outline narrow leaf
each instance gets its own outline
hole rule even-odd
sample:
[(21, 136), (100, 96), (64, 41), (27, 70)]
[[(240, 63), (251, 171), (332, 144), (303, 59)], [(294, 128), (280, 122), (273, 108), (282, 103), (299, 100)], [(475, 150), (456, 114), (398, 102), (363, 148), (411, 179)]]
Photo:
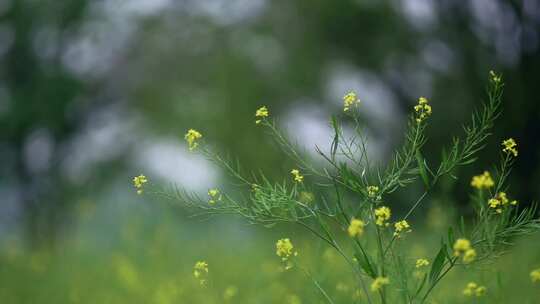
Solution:
[(433, 262), (430, 273), (430, 283), (433, 284), (433, 283), (438, 277), (443, 268), (446, 257), (447, 252), (446, 248), (446, 244), (443, 244), (439, 252)]
[(419, 172), (426, 187), (429, 188), (430, 184), (429, 183), (429, 179), (426, 171), (425, 162), (423, 157), (420, 152), (421, 151), (417, 151), (416, 156), (416, 157), (418, 164)]
[(370, 277), (374, 278), (378, 277), (370, 261), (369, 255), (366, 254), (365, 251), (361, 250), (359, 252), (358, 248), (355, 248), (356, 252), (354, 255), (357, 260), (359, 265), (361, 269), (365, 271), (365, 273), (369, 275)]

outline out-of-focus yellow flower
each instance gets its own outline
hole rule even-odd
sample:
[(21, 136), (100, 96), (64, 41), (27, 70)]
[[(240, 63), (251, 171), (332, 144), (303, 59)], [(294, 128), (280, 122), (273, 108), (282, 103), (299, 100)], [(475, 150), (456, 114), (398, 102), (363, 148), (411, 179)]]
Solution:
[(193, 150), (198, 147), (198, 143), (197, 141), (203, 137), (201, 133), (193, 129), (189, 129), (185, 135), (185, 140), (187, 141), (189, 148), (190, 151)]
[(376, 225), (381, 226), (388, 226), (388, 224), (389, 223), (385, 222), (389, 220), (391, 216), (391, 212), (390, 208), (386, 207), (387, 206), (382, 206), (382, 207), (375, 209), (374, 214), (375, 212), (376, 222), (375, 220)]
[(209, 198), (210, 196), (209, 203), (210, 205), (214, 205), (218, 202), (221, 201), (222, 197), (220, 191), (217, 189), (210, 189), (208, 192)]
[(420, 268), (426, 266), (428, 266), (430, 264), (428, 260), (426, 259), (417, 259), (416, 264), (416, 268)]
[(479, 297), (483, 296), (487, 292), (487, 288), (484, 286), (479, 286), (477, 283), (473, 282), (469, 282), (466, 287), (463, 291), (463, 295), (470, 297), (473, 296)]
[(453, 248), (454, 250), (454, 256), (458, 257), (462, 257), (465, 264), (470, 263), (474, 261), (477, 255), (475, 249), (473, 249), (469, 240), (467, 239), (461, 238), (455, 241)]
[(390, 282), (389, 278), (385, 277), (378, 277), (372, 282), (371, 286), (371, 290), (374, 292), (376, 292), (383, 288), (384, 286), (389, 284)]
[(338, 282), (336, 285), (336, 290), (340, 292), (344, 292), (344, 293), (349, 291), (350, 289), (350, 288), (346, 283), (342, 282)]
[(295, 182), (299, 182), (299, 183), (303, 182), (304, 178), (304, 176), (299, 173), (301, 172), (297, 169), (294, 169), (290, 171), (293, 176), (293, 178)]
[(517, 145), (516, 141), (512, 138), (511, 138), (504, 140), (502, 143), (503, 148), (503, 152), (508, 153), (506, 154), (511, 154), (515, 157), (519, 156), (518, 155)]
[(429, 103), (428, 99), (424, 97), (420, 97), (418, 100), (418, 104), (416, 105), (415, 105), (414, 109), (417, 115), (416, 118), (416, 122), (419, 123), (426, 119), (427, 118), (432, 114), (432, 108), (429, 104)]
[(467, 239), (461, 238), (456, 240), (453, 247), (455, 256), (458, 256), (471, 248), (471, 245), (469, 240)]
[(533, 270), (530, 274), (530, 275), (531, 280), (533, 283), (540, 282), (540, 268)]
[(465, 252), (463, 256), (463, 262), (466, 264), (473, 262), (476, 258), (477, 254), (475, 249), (470, 249), (466, 251)]
[(204, 261), (198, 261), (194, 266), (194, 271), (193, 273), (195, 278), (199, 280), (200, 285), (205, 285), (207, 281), (207, 277), (209, 272), (208, 265), (208, 263)]
[(120, 282), (123, 286), (129, 290), (133, 291), (134, 290), (138, 290), (141, 286), (141, 282), (139, 274), (134, 264), (130, 260), (130, 259), (122, 255), (115, 255), (113, 258), (113, 266), (115, 270), (117, 276)]
[(260, 107), (256, 112), (255, 115), (256, 119), (257, 117), (256, 124), (260, 124), (262, 120), (263, 120), (269, 116), (269, 111), (267, 107), (266, 106), (262, 106), (264, 107)]
[(361, 220), (353, 218), (350, 223), (349, 227), (348, 228), (348, 233), (350, 237), (353, 237), (362, 236), (362, 235), (364, 231), (365, 223)]
[(141, 173), (141, 175), (134, 177), (133, 180), (134, 187), (136, 188), (137, 194), (141, 195), (143, 192), (143, 188), (144, 184), (148, 182), (148, 180), (145, 175), (142, 175)]
[(347, 93), (347, 94), (343, 96), (344, 108), (344, 112), (347, 112), (352, 108), (360, 104), (360, 99), (359, 99), (354, 91), (351, 91)]
[(225, 301), (229, 301), (233, 298), (238, 294), (238, 289), (236, 286), (232, 286), (232, 285), (226, 288), (224, 292), (223, 297)]
[(489, 172), (488, 171), (484, 171), (484, 173), (473, 177), (471, 182), (471, 186), (480, 190), (483, 189), (488, 189), (494, 186), (494, 182)]

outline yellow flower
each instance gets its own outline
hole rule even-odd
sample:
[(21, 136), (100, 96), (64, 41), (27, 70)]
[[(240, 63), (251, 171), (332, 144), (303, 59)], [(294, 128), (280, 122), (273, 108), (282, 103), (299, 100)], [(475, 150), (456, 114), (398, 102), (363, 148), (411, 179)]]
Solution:
[(466, 287), (463, 291), (463, 294), (466, 296), (471, 296), (475, 293), (474, 292), (478, 286), (476, 283), (472, 282), (469, 282)]
[(506, 154), (511, 154), (515, 157), (519, 156), (518, 155), (517, 145), (516, 141), (512, 138), (510, 138), (508, 139), (503, 141), (502, 144), (503, 148), (503, 152), (508, 153)]
[(348, 233), (350, 237), (362, 236), (362, 235), (364, 231), (365, 223), (361, 220), (353, 218), (350, 223), (350, 224), (348, 228)]
[(487, 291), (487, 288), (484, 286), (480, 286), (476, 289), (475, 294), (478, 297), (484, 296)]
[(416, 268), (420, 268), (426, 266), (428, 266), (430, 264), (428, 260), (426, 259), (417, 259), (416, 264)]
[(292, 243), (289, 238), (285, 238), (283, 239), (279, 239), (276, 243), (276, 255), (280, 257), (281, 257), (282, 261), (286, 261), (292, 256), (297, 256), (297, 252), (293, 252), (294, 247)]
[(394, 224), (395, 228), (394, 236), (400, 236), (398, 235), (402, 232), (409, 232), (411, 231), (409, 223), (405, 220), (400, 220), (402, 221), (399, 221)]
[(385, 277), (378, 277), (372, 282), (371, 286), (371, 290), (374, 292), (378, 291), (384, 287), (384, 286), (389, 284), (390, 282), (389, 278)]
[(458, 257), (462, 256), (463, 258), (463, 262), (465, 263), (469, 263), (475, 260), (476, 256), (476, 252), (472, 247), (470, 241), (467, 239), (461, 238), (455, 241), (453, 248), (454, 250), (454, 256)]
[(488, 189), (494, 186), (494, 182), (489, 172), (488, 171), (484, 171), (484, 173), (480, 175), (474, 176), (471, 182), (471, 186), (481, 190), (482, 189)]
[(218, 202), (222, 199), (220, 191), (217, 189), (210, 189), (208, 192), (208, 196), (210, 197), (209, 204), (212, 205), (216, 204)]
[(503, 210), (503, 209), (499, 207), (501, 203), (499, 200), (495, 199), (490, 199), (488, 202), (490, 208), (494, 208), (496, 212), (496, 213), (501, 214)]
[(376, 219), (376, 225), (381, 226), (388, 226), (388, 223), (384, 223), (391, 218), (391, 209), (385, 206), (382, 206), (374, 211)]
[(533, 270), (530, 274), (531, 281), (534, 283), (539, 282), (540, 282), (540, 268), (539, 268), (535, 270)]
[(267, 107), (265, 106), (263, 106), (256, 111), (255, 116), (255, 117), (259, 119), (256, 120), (256, 124), (260, 124), (260, 122), (264, 119), (269, 116), (269, 111)]
[(193, 273), (195, 278), (198, 279), (201, 285), (205, 285), (206, 283), (206, 278), (208, 274), (209, 271), (208, 267), (208, 263), (204, 261), (197, 261), (194, 267), (194, 271)]
[(379, 191), (379, 187), (377, 186), (368, 186), (367, 188), (368, 196), (372, 198), (376, 196)]
[(420, 123), (432, 114), (432, 110), (431, 106), (427, 103), (429, 103), (428, 99), (424, 97), (420, 97), (418, 100), (418, 104), (414, 107), (414, 109), (417, 115), (416, 119), (417, 123)]
[(465, 252), (463, 256), (463, 262), (466, 264), (473, 262), (476, 258), (477, 255), (475, 249), (470, 249), (466, 251)]
[(201, 137), (202, 139), (202, 134), (197, 131), (193, 129), (189, 129), (187, 133), (185, 135), (185, 140), (187, 141), (189, 148), (189, 150), (193, 150), (198, 147), (198, 142), (197, 142)]
[(295, 169), (291, 170), (291, 175), (292, 173), (295, 182), (299, 182), (299, 183), (303, 182), (304, 176), (301, 175), (299, 170), (298, 169)]
[(509, 199), (507, 198), (507, 194), (504, 192), (499, 192), (497, 196), (497, 197), (500, 201), (502, 205), (507, 205), (509, 203)]
[(517, 201), (516, 200), (510, 201), (507, 196), (508, 195), (504, 192), (499, 192), (495, 197), (488, 200), (488, 204), (490, 208), (495, 209), (496, 212), (500, 214), (503, 210), (503, 208), (508, 206), (509, 205), (517, 205)]
[(487, 292), (487, 288), (484, 286), (480, 286), (476, 283), (474, 282), (470, 282), (470, 284), (469, 282), (464, 290), (463, 289), (463, 294), (466, 296), (474, 296), (479, 297), (483, 296)]
[(502, 81), (502, 77), (501, 76), (496, 74), (493, 70), (490, 70), (489, 74), (490, 76), (490, 80), (494, 82), (495, 83), (500, 83)]
[(461, 238), (456, 240), (453, 247), (455, 256), (459, 256), (466, 251), (472, 248), (469, 240), (467, 239)]
[(360, 100), (359, 99), (354, 91), (350, 91), (350, 92), (343, 96), (344, 108), (344, 112), (346, 112), (350, 110), (351, 108), (360, 104)]
[(146, 176), (141, 174), (141, 175), (134, 177), (133, 180), (134, 187), (136, 188), (137, 192), (137, 194), (141, 195), (143, 192), (143, 185), (148, 182)]

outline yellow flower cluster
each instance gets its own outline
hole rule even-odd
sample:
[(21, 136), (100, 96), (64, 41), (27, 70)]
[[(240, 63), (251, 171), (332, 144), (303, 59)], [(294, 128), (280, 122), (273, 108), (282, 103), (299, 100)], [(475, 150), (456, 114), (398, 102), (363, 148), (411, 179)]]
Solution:
[(350, 223), (350, 224), (348, 228), (348, 233), (350, 237), (362, 236), (362, 235), (364, 231), (365, 223), (361, 220), (353, 218)]
[(359, 99), (354, 91), (350, 91), (345, 95), (343, 96), (344, 108), (344, 112), (346, 112), (350, 110), (351, 108), (360, 104), (360, 99)]
[(385, 222), (390, 219), (391, 215), (391, 209), (385, 206), (382, 206), (382, 207), (375, 209), (374, 214), (375, 212), (376, 222), (375, 220), (376, 225), (381, 226), (388, 226), (388, 223)]
[(488, 203), (489, 207), (495, 209), (498, 214), (502, 213), (504, 207), (506, 207), (509, 205), (517, 205), (517, 201), (515, 200), (511, 201), (507, 198), (507, 194), (504, 192), (499, 192), (495, 197), (488, 200)]
[(401, 232), (411, 232), (410, 226), (408, 222), (406, 220), (402, 220), (397, 222), (394, 224), (395, 229), (394, 236), (399, 237)]
[(474, 296), (479, 297), (483, 296), (487, 292), (487, 288), (484, 286), (480, 286), (474, 282), (469, 282), (466, 287), (463, 291), (463, 294), (466, 296)]
[(282, 261), (286, 261), (292, 256), (297, 256), (297, 252), (293, 252), (294, 247), (292, 243), (289, 238), (285, 238), (283, 239), (279, 239), (276, 243), (276, 255), (280, 257), (281, 257)]
[(298, 169), (295, 169), (291, 170), (291, 172), (292, 176), (293, 174), (293, 178), (295, 182), (299, 182), (299, 183), (303, 182), (304, 178), (305, 177), (301, 175), (299, 170)]
[(262, 120), (269, 116), (269, 111), (267, 107), (265, 106), (263, 106), (256, 111), (255, 115), (256, 119), (257, 117), (256, 124), (260, 124)]
[(209, 202), (210, 205), (214, 205), (218, 202), (221, 201), (222, 197), (220, 191), (217, 189), (210, 189), (208, 192), (208, 196), (210, 197)]
[(134, 187), (136, 188), (137, 192), (137, 194), (141, 195), (143, 192), (143, 188), (144, 184), (148, 182), (146, 176), (141, 174), (141, 175), (134, 177), (133, 180)]
[(376, 292), (383, 288), (384, 286), (389, 284), (390, 282), (389, 278), (385, 277), (378, 277), (372, 282), (371, 286), (371, 290), (374, 292)]
[(470, 263), (474, 261), (477, 255), (475, 249), (473, 249), (469, 240), (467, 239), (461, 238), (455, 241), (453, 248), (454, 250), (454, 256), (458, 257), (462, 257), (464, 263), (466, 264)]
[(208, 274), (209, 270), (208, 267), (208, 263), (204, 261), (198, 261), (194, 266), (194, 271), (193, 273), (195, 278), (198, 279), (201, 285), (205, 285), (207, 281), (206, 278)]
[(377, 186), (368, 186), (367, 189), (368, 196), (372, 198), (376, 196), (377, 195), (379, 191), (379, 187)]
[(430, 264), (428, 260), (426, 259), (417, 259), (416, 264), (416, 268), (420, 268), (426, 266), (428, 266)]
[(471, 186), (480, 190), (483, 189), (488, 189), (494, 186), (494, 182), (489, 172), (488, 171), (484, 171), (484, 173), (473, 177), (471, 182)]
[(518, 155), (517, 145), (516, 141), (512, 138), (511, 138), (504, 140), (502, 143), (503, 148), (503, 152), (508, 153), (506, 154), (511, 154), (515, 157), (519, 156)]
[(418, 100), (418, 104), (414, 107), (414, 109), (417, 115), (416, 122), (419, 123), (426, 119), (428, 117), (432, 114), (432, 110), (431, 106), (427, 103), (429, 103), (428, 99), (424, 97), (420, 97)]
[(540, 267), (539, 269), (533, 270), (530, 274), (531, 281), (534, 283), (539, 282), (540, 282)]
[(202, 134), (199, 132), (193, 129), (189, 129), (184, 138), (187, 142), (189, 147), (189, 150), (193, 150), (198, 147), (198, 143), (197, 141), (202, 138)]

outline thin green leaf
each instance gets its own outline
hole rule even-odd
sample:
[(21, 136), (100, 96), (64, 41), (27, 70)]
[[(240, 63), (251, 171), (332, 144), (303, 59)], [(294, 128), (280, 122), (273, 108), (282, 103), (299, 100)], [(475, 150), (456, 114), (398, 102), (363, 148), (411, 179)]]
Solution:
[(445, 262), (447, 253), (447, 248), (446, 244), (443, 244), (439, 252), (433, 262), (430, 273), (430, 277), (429, 279), (431, 284), (433, 284), (438, 277), (441, 272)]

